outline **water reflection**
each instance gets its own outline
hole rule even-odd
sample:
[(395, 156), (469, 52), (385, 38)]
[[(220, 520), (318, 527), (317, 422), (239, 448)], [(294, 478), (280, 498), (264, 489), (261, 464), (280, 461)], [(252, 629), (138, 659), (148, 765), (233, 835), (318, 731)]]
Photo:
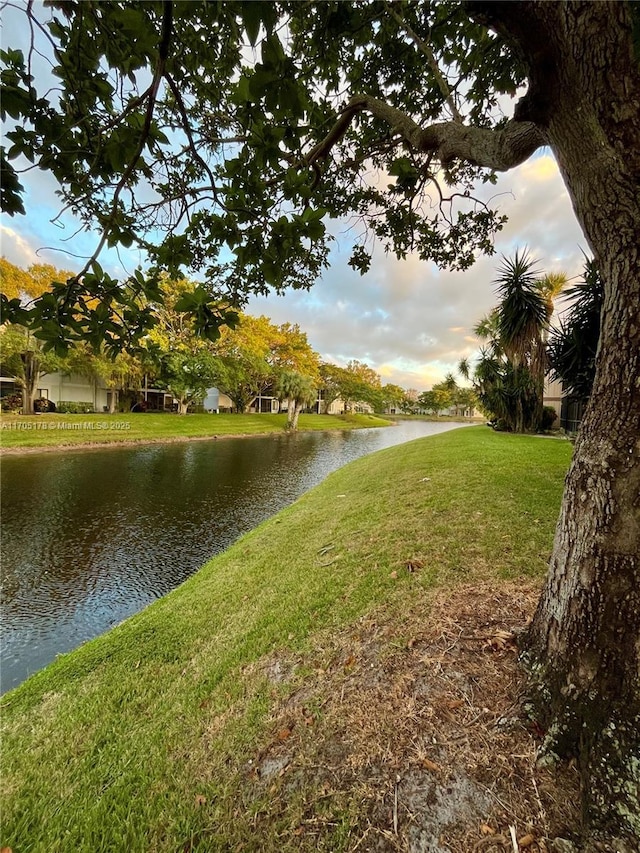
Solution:
[(311, 433), (82, 452), (9, 457), (2, 461), (2, 661), (0, 683), (4, 692), (56, 657), (116, 624), (181, 583), (213, 555), (349, 461), (376, 450), (452, 428), (454, 424), (411, 422), (391, 428), (338, 433)]

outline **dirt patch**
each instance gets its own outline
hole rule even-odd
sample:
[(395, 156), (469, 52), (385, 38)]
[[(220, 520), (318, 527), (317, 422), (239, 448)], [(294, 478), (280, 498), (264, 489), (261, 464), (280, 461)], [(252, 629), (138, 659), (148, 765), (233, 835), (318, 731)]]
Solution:
[[(274, 699), (271, 737), (246, 769), (264, 802), (263, 815), (289, 827), (282, 833), (283, 849), (335, 849), (421, 853), (471, 853), (477, 851), (526, 851), (532, 853), (572, 850), (579, 826), (579, 794), (577, 774), (572, 768), (544, 769), (536, 766), (539, 735), (522, 714), (523, 690), (512, 633), (523, 628), (533, 611), (540, 589), (532, 584), (504, 583), (498, 589), (487, 584), (468, 586), (414, 600), (399, 618), (382, 611), (356, 622), (347, 633), (325, 633), (312, 654), (292, 661), (274, 657), (264, 664), (264, 676), (271, 679)], [(282, 673), (293, 674), (283, 683)]]

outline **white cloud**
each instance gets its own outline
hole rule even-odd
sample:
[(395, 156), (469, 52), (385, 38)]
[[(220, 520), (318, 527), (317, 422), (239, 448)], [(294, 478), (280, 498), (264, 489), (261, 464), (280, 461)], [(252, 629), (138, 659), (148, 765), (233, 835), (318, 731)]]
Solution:
[(23, 236), (13, 229), (7, 226), (0, 225), (0, 246), (2, 255), (15, 265), (23, 268), (37, 262), (38, 260), (35, 250)]
[(545, 271), (563, 271), (571, 276), (580, 273), (583, 261), (581, 248), (586, 246), (553, 156), (544, 152), (499, 179), (495, 187), (483, 188), (484, 198), (491, 198), (510, 219), (496, 241), (497, 256), (481, 258), (466, 272), (445, 272), (412, 256), (400, 262), (376, 249), (370, 271), (362, 278), (347, 266), (348, 253), (339, 245), (332, 253), (332, 265), (309, 293), (297, 291), (285, 295), (251, 300), (249, 311), (269, 315), (274, 322), (297, 322), (307, 334), (311, 344), (324, 358), (343, 364), (353, 358), (369, 363), (386, 381), (424, 390), (455, 369), (460, 359), (475, 354), (479, 344), (471, 331), (478, 320), (496, 304), (493, 283), (501, 255), (511, 256), (516, 248), (527, 248)]

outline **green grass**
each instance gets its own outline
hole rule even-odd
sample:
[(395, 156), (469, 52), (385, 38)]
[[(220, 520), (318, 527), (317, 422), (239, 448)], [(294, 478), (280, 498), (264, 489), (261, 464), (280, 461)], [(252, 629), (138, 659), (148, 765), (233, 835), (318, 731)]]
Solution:
[[(177, 590), (103, 636), (54, 662), (3, 699), (2, 844), (19, 853), (69, 851), (264, 851), (301, 850), (286, 812), (273, 825), (258, 820), (265, 791), (252, 781), (249, 768), (269, 728), (274, 694), (293, 688), (286, 678), (280, 686), (268, 681), (261, 663), (274, 654), (304, 656), (324, 632), (342, 630), (357, 618), (381, 606), (400, 614), (404, 603), (425, 595), (425, 621), (430, 591), (473, 581), (543, 576), (572, 447), (566, 442), (500, 434), (479, 426), (422, 439), (354, 461), (213, 560)], [(345, 849), (349, 817), (346, 803), (331, 847)], [(403, 569), (408, 559), (419, 560), (424, 568), (412, 574)]]
[[(47, 414), (30, 416), (4, 415), (0, 416), (0, 443), (3, 448), (33, 448), (53, 446), (70, 446), (132, 442), (155, 442), (219, 436), (252, 436), (282, 431), (286, 423), (286, 414), (224, 415), (210, 415), (131, 414), (111, 415), (97, 414), (79, 415)], [(339, 430), (381, 426), (387, 426), (390, 422), (379, 417), (366, 415), (300, 415), (299, 430)]]

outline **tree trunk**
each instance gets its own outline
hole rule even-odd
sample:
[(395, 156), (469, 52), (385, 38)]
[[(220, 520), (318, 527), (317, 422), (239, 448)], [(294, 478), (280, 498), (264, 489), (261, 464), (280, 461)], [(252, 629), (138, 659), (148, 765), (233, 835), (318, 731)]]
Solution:
[(603, 275), (605, 295), (595, 381), (568, 473), (547, 583), (528, 634), (528, 657), (537, 690), (535, 711), (547, 730), (546, 747), (563, 757), (576, 756), (581, 775), (585, 816), (593, 829), (635, 840), (615, 848), (635, 850), (640, 831), (640, 190), (640, 76), (634, 51), (629, 7), (624, 3), (575, 3), (494, 4), (501, 28), (515, 38), (531, 68), (531, 94), (521, 106), (521, 116), (544, 128), (561, 170), (577, 216)]
[(291, 431), (297, 431), (298, 425), (299, 416), (302, 410), (303, 406), (302, 402), (294, 401), (293, 415), (290, 422), (290, 427)]
[(36, 355), (32, 350), (27, 350), (21, 355), (24, 376), (23, 381), (23, 414), (28, 415), (34, 414), (34, 402), (37, 389), (37, 384), (40, 373), (38, 369), (39, 365), (39, 360)]

